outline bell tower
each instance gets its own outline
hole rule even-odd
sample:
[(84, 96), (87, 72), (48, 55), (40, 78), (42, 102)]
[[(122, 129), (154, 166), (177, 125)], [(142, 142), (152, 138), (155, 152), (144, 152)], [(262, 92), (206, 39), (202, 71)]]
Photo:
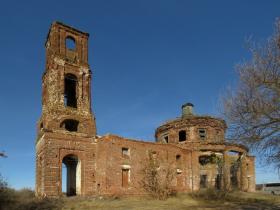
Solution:
[(85, 182), (93, 182), (93, 180), (82, 178), (93, 173), (93, 160), (87, 157), (91, 157), (94, 150), (96, 133), (95, 118), (91, 109), (91, 78), (92, 74), (88, 62), (88, 42), (89, 34), (76, 29), (59, 22), (54, 22), (51, 27), (48, 33), (45, 45), (46, 51), (46, 65), (42, 80), (42, 114), (37, 126), (36, 155), (36, 195), (56, 196), (62, 193), (62, 164), (66, 165), (67, 169), (67, 195), (89, 194), (93, 192), (92, 183), (90, 186)]
[(43, 79), (42, 90), (43, 88), (42, 102), (43, 110), (41, 119), (39, 125), (39, 131), (42, 129), (51, 131), (66, 130), (72, 132), (82, 133), (92, 137), (96, 135), (95, 121), (91, 109), (91, 71), (88, 62), (88, 40), (89, 34), (70, 27), (58, 22), (54, 22), (51, 27), (45, 44), (46, 50), (46, 69), (43, 75)]

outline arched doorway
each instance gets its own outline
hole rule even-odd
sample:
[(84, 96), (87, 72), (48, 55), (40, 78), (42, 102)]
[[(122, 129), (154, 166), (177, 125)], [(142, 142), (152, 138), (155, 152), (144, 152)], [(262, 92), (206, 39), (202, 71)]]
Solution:
[[(73, 196), (81, 194), (81, 162), (76, 155), (68, 155), (64, 157), (62, 161), (62, 164), (64, 164), (66, 168), (66, 170), (64, 170), (62, 169), (62, 179), (64, 178), (65, 177), (66, 179), (64, 184), (67, 186), (63, 186), (62, 186), (62, 190), (65, 187), (67, 197), (68, 196)], [(67, 173), (65, 174), (63, 174), (63, 173)], [(63, 185), (63, 179), (62, 182)]]

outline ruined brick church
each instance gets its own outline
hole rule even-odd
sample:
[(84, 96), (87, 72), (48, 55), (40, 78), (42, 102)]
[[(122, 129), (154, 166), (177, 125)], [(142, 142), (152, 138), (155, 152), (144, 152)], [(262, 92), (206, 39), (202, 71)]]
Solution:
[[(42, 115), (37, 125), (36, 156), (36, 185), (35, 190), (37, 196), (62, 196), (62, 164), (66, 166), (67, 172), (66, 191), (67, 195), (79, 195), (83, 196), (98, 195), (111, 195), (122, 194), (131, 195), (146, 194), (139, 184), (143, 176), (143, 164), (151, 153), (159, 159), (161, 164), (171, 164), (174, 169), (175, 176), (171, 183), (174, 189), (181, 192), (189, 192), (210, 187), (221, 189), (223, 187), (235, 188), (251, 192), (255, 190), (255, 176), (254, 157), (248, 154), (248, 149), (244, 146), (230, 143), (225, 140), (226, 125), (224, 120), (208, 116), (194, 115), (193, 106), (190, 102), (182, 106), (182, 115), (173, 120), (168, 121), (159, 126), (155, 132), (155, 142), (133, 140), (111, 134), (102, 136), (97, 135), (95, 118), (92, 111), (91, 88), (92, 73), (88, 63), (88, 42), (89, 34), (59, 22), (54, 22), (49, 31), (45, 45), (46, 49), (46, 65), (42, 80)], [(221, 158), (224, 170), (220, 173), (216, 162), (211, 161), (213, 156)], [(68, 41), (73, 45), (67, 45)]]

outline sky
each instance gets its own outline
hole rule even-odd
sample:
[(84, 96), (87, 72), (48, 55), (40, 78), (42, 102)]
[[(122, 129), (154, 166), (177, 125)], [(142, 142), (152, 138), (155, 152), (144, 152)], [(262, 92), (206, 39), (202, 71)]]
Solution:
[[(8, 158), (0, 158), (0, 172), (13, 188), (19, 189), (24, 187), (35, 188), (35, 153), (36, 123), (41, 113), (41, 79), (45, 66), (45, 51), (44, 44), (51, 23), (57, 20), (89, 33), (89, 63), (93, 73), (92, 86), (92, 106), (95, 116), (99, 135), (111, 133), (131, 138), (154, 141), (154, 131), (160, 124), (181, 115), (181, 105), (191, 101), (195, 106), (195, 113), (219, 116), (220, 110), (219, 99), (227, 87), (236, 85), (237, 79), (235, 65), (250, 58), (245, 41), (250, 37), (257, 41), (264, 42), (272, 33), (275, 20), (279, 15), (280, 0), (261, 1), (257, 0), (152, 0), (127, 0), (53, 1), (27, 1), (2, 0), (0, 10), (0, 47), (1, 74), (0, 91), (0, 151), (6, 151)], [(253, 153), (257, 159), (256, 167), (257, 183), (280, 181), (276, 171), (272, 167), (261, 165), (262, 157)]]

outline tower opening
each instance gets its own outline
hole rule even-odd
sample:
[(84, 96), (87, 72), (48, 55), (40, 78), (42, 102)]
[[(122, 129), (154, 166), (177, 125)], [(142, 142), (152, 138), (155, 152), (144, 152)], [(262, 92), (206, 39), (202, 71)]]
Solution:
[(70, 50), (75, 50), (76, 46), (75, 39), (73, 37), (69, 36), (68, 36), (65, 41), (66, 48)]
[(60, 127), (63, 128), (68, 131), (73, 132), (77, 132), (78, 130), (79, 121), (71, 119), (67, 119), (65, 120), (61, 123)]
[[(80, 194), (81, 190), (81, 165), (80, 161), (77, 156), (73, 155), (68, 155), (64, 157), (62, 161), (62, 164), (64, 164), (66, 168), (66, 171), (62, 169), (62, 180), (65, 176), (66, 178), (66, 187), (64, 186), (63, 185), (62, 190), (65, 187), (67, 196), (74, 196), (78, 194)], [(66, 172), (66, 175), (63, 173)], [(62, 182), (63, 184), (63, 179)]]
[(76, 95), (77, 85), (77, 77), (75, 75), (71, 74), (66, 74), (64, 84), (65, 82), (64, 89), (64, 105), (67, 106), (75, 108), (77, 108), (77, 99)]

